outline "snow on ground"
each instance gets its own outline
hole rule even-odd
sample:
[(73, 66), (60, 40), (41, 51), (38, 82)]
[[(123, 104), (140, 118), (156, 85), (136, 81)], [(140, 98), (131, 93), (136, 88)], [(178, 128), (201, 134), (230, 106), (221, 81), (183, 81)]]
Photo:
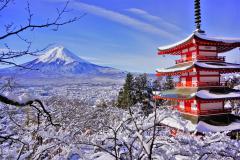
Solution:
[[(83, 141), (94, 140), (101, 143), (107, 150), (111, 150), (114, 145), (108, 137), (112, 137), (112, 132), (107, 131), (96, 134), (96, 130), (100, 129), (102, 124), (112, 125), (110, 127), (118, 128), (120, 121), (129, 118), (122, 110), (114, 107), (99, 107), (101, 101), (101, 100), (108, 101), (115, 99), (121, 86), (119, 84), (91, 83), (84, 83), (80, 84), (77, 84), (53, 86), (49, 85), (43, 86), (34, 86), (22, 88), (18, 88), (14, 91), (14, 95), (21, 95), (27, 92), (31, 95), (35, 95), (44, 101), (48, 107), (48, 109), (53, 115), (55, 121), (61, 122), (62, 126), (60, 129), (52, 128), (46, 129), (39, 131), (39, 135), (43, 138), (43, 145), (39, 147), (36, 153), (43, 152), (41, 151), (54, 145), (59, 141), (63, 143), (46, 151), (43, 155), (52, 154), (49, 156), (54, 156), (54, 159), (68, 159), (73, 160), (77, 159), (100, 160), (110, 160), (114, 157), (94, 147), (88, 147), (81, 145), (77, 145), (78, 142)], [(199, 141), (193, 141), (192, 137), (188, 136), (184, 137), (182, 142), (169, 136), (168, 130), (160, 129), (159, 131), (159, 135), (156, 140), (160, 148), (156, 148), (154, 154), (158, 155), (159, 159), (173, 157), (172, 159), (190, 158), (197, 152), (206, 152), (198, 145), (205, 142)], [(197, 125), (193, 125), (190, 121), (184, 120), (169, 113), (167, 115), (159, 113), (158, 118), (165, 117), (160, 123), (167, 125), (186, 131), (194, 131), (196, 127), (207, 130), (216, 129), (216, 128), (201, 123)], [(134, 125), (132, 122), (126, 124), (126, 128), (122, 128), (118, 135), (119, 150), (122, 151), (124, 150), (123, 154), (127, 152), (120, 142), (130, 143), (137, 134), (134, 134)], [(13, 124), (9, 127), (10, 120), (5, 116), (1, 121), (0, 129), (9, 132), (24, 133), (24, 135), (19, 135), (24, 141), (29, 142), (32, 146), (34, 141), (35, 143), (34, 135), (31, 140), (32, 131), (28, 134), (23, 131)], [(140, 131), (137, 138), (141, 139), (141, 143), (135, 143), (136, 153), (137, 154), (141, 147), (142, 143), (149, 152), (149, 145), (151, 141), (146, 140), (151, 137), (151, 132), (147, 132), (150, 134), (143, 134)], [(141, 116), (136, 112), (134, 112), (136, 118), (139, 118), (137, 125), (143, 129), (149, 128), (152, 124), (154, 116), (150, 115), (148, 118)], [(8, 150), (6, 146), (4, 146), (4, 153), (13, 155), (13, 159), (21, 145), (17, 145)], [(19, 117), (15, 120), (19, 123), (25, 118), (21, 116), (22, 112), (17, 112)], [(232, 129), (238, 127), (238, 123), (224, 128)], [(4, 115), (7, 110), (6, 106), (2, 107), (6, 107), (0, 111), (1, 115)], [(177, 153), (183, 153), (184, 155), (173, 156)], [(215, 151), (217, 147), (210, 148)], [(22, 155), (21, 157), (27, 157), (27, 155)]]
[(96, 160), (115, 160), (115, 158), (114, 157), (107, 153), (101, 152), (97, 152), (99, 153), (96, 153), (93, 155), (92, 156), (93, 159)]
[(116, 84), (98, 83), (80, 83), (78, 84), (73, 84), (57, 85), (31, 86), (27, 86), (19, 88), (16, 89), (13, 94), (13, 97), (19, 96), (23, 98), (24, 98), (24, 94), (26, 96), (30, 96), (37, 97), (40, 99), (44, 100), (56, 96), (54, 97), (59, 97), (63, 96), (68, 99), (78, 99), (78, 101), (84, 102), (90, 106), (94, 106), (97, 102), (104, 100), (106, 101), (110, 101), (117, 98), (118, 92), (121, 87), (121, 85), (116, 83)]
[(196, 124), (190, 123), (192, 122), (187, 120), (179, 121), (179, 119), (176, 119), (172, 117), (168, 117), (166, 118), (162, 121), (160, 122), (163, 124), (171, 127), (176, 128), (180, 130), (186, 130), (190, 132), (191, 132), (195, 131), (196, 127)]

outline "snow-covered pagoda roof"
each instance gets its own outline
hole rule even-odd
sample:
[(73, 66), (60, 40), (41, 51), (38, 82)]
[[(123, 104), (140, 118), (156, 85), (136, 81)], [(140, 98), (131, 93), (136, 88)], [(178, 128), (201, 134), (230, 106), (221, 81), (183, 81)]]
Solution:
[(157, 95), (156, 96), (155, 94), (156, 98), (165, 99), (182, 100), (198, 99), (203, 100), (223, 100), (221, 99), (227, 100), (236, 99), (240, 99), (240, 91), (238, 90), (227, 88), (218, 88), (212, 87), (214, 88), (178, 88), (170, 90), (162, 91)]
[(204, 33), (200, 33), (196, 31), (186, 38), (176, 43), (170, 45), (162, 46), (158, 48), (158, 53), (159, 55), (166, 54), (181, 54), (181, 50), (190, 46), (192, 46), (196, 44), (201, 45), (216, 46), (217, 48), (217, 52), (220, 53), (228, 51), (240, 46), (240, 38), (230, 38), (214, 37), (210, 37), (208, 36)]
[(203, 70), (206, 69), (212, 71), (218, 71), (224, 73), (239, 72), (240, 70), (240, 64), (236, 64), (223, 62), (209, 62), (193, 61), (195, 62), (190, 62), (179, 64), (176, 65), (168, 68), (158, 69), (156, 71), (158, 76), (159, 75), (176, 75), (182, 73), (191, 71), (195, 68), (199, 68)]

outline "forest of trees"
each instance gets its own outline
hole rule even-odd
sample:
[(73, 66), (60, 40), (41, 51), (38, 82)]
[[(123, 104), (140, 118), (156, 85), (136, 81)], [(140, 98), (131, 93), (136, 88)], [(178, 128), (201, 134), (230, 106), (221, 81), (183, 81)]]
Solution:
[(174, 88), (174, 84), (173, 77), (169, 76), (166, 77), (165, 80), (158, 78), (154, 80), (150, 80), (147, 75), (148, 74), (142, 74), (135, 76), (132, 75), (134, 74), (128, 73), (126, 76), (125, 82), (122, 89), (119, 92), (117, 103), (117, 106), (121, 108), (127, 108), (134, 105), (138, 103), (143, 104), (145, 105), (143, 106), (151, 106), (152, 96), (152, 91), (159, 91), (163, 90), (172, 89)]

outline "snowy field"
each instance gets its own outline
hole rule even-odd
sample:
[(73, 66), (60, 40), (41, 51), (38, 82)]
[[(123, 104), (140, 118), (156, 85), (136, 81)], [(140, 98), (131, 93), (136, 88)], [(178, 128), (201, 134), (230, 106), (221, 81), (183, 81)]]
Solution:
[[(197, 159), (234, 159), (240, 159), (240, 142), (236, 140), (231, 140), (225, 133), (209, 133), (204, 137), (188, 132), (189, 122), (180, 118), (179, 114), (164, 107), (146, 117), (140, 109), (141, 105), (134, 106), (131, 112), (114, 107), (118, 92), (122, 85), (121, 83), (110, 83), (105, 81), (96, 83), (90, 82), (65, 84), (49, 83), (43, 86), (39, 85), (29, 86), (17, 85), (12, 91), (15, 96), (24, 94), (30, 97), (36, 97), (44, 102), (44, 106), (52, 116), (52, 120), (54, 124), (61, 124), (55, 126), (51, 125), (47, 116), (36, 103), (36, 108), (30, 107), (16, 107), (1, 104), (1, 122), (0, 131), (1, 135), (0, 139), (3, 143), (0, 146), (0, 159), (68, 159), (73, 160), (84, 159), (88, 160), (137, 159), (162, 159), (184, 159), (188, 160)], [(156, 127), (158, 123), (168, 124), (173, 122), (185, 129), (177, 134), (172, 133), (170, 128), (162, 126)], [(9, 138), (7, 141), (4, 136)]]
[(38, 86), (31, 86), (17, 89), (17, 94), (26, 93), (39, 97), (41, 99), (46, 100), (52, 97), (63, 97), (70, 100), (74, 99), (85, 103), (89, 106), (93, 106), (101, 100), (103, 100), (103, 99), (107, 101), (115, 100), (118, 94), (119, 89), (121, 88), (121, 84), (117, 84), (97, 83), (82, 83), (78, 84), (71, 84), (55, 85), (55, 86), (51, 84), (50, 85)]

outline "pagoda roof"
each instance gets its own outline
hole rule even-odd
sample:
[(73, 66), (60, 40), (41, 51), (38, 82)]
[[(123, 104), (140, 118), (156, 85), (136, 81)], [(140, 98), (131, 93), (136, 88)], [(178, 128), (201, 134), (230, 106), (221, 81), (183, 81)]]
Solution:
[(189, 62), (178, 64), (168, 68), (158, 69), (156, 71), (158, 75), (176, 75), (181, 73), (188, 72), (193, 70), (193, 68), (199, 68), (203, 70), (214, 71), (218, 71), (222, 73), (240, 72), (240, 64), (236, 64), (224, 62), (207, 62), (196, 61), (192, 62)]
[(181, 50), (188, 47), (189, 46), (191, 46), (195, 44), (201, 45), (216, 46), (217, 48), (217, 52), (220, 53), (228, 51), (240, 46), (240, 38), (230, 38), (214, 37), (210, 37), (208, 36), (204, 33), (200, 33), (196, 31), (186, 38), (176, 43), (169, 45), (158, 47), (158, 53), (159, 55), (166, 54), (181, 54)]
[(189, 100), (193, 99), (206, 100), (223, 100), (240, 99), (240, 91), (238, 90), (233, 89), (229, 88), (220, 88), (215, 87), (211, 88), (177, 88), (170, 90), (162, 91), (157, 94), (159, 95), (155, 95), (156, 97), (161, 99), (176, 100)]

